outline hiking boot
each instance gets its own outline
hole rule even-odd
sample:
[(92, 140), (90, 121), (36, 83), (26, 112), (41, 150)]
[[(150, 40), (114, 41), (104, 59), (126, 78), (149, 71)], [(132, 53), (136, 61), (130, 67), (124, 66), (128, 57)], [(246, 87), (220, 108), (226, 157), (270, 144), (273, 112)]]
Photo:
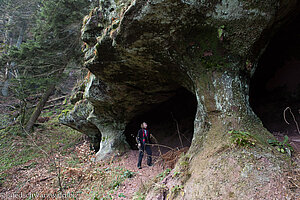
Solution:
[(138, 169), (142, 169), (142, 167), (140, 166), (138, 166)]
[(151, 163), (149, 164), (147, 165), (149, 166), (153, 166), (153, 164)]

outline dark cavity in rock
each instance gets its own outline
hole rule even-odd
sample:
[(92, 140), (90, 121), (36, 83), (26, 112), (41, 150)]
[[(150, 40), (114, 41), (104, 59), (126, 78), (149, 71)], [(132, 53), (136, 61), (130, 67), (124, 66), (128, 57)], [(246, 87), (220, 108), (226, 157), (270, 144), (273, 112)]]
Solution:
[[(124, 132), (126, 139), (128, 143), (132, 149), (137, 149), (135, 138), (140, 127), (140, 124), (144, 121), (148, 123), (149, 129), (158, 141), (159, 144), (166, 145), (172, 148), (181, 148), (181, 143), (178, 134), (178, 129), (181, 134), (181, 139), (184, 147), (188, 147), (191, 145), (191, 141), (193, 137), (194, 127), (194, 121), (197, 107), (197, 103), (195, 95), (184, 88), (179, 88), (175, 95), (168, 100), (159, 104), (153, 105), (151, 110), (134, 117), (127, 125)], [(161, 147), (162, 154), (171, 149)], [(154, 153), (158, 153), (157, 146), (153, 148)]]
[(284, 122), (283, 113), (286, 107), (290, 107), (295, 116), (297, 121), (300, 122), (300, 117), (299, 113), (300, 109), (300, 39), (298, 30), (300, 23), (300, 14), (294, 17), (287, 23), (274, 35), (266, 49), (258, 61), (258, 67), (250, 81), (250, 103), (254, 111), (262, 121), (265, 127), (271, 132), (284, 132), (288, 131), (288, 134), (293, 134), (297, 130), (291, 114), (287, 112), (286, 118), (291, 124), (289, 125)]

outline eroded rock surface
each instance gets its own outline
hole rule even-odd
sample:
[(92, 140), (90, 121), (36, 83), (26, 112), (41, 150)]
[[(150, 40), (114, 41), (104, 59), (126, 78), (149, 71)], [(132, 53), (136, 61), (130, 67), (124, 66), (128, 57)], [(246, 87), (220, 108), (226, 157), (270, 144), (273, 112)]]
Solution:
[[(95, 8), (84, 20), (82, 31), (82, 38), (85, 43), (85, 66), (93, 73), (85, 89), (84, 97), (92, 108), (78, 121), (73, 116), (77, 116), (76, 107), (66, 118), (72, 118), (69, 123), (64, 123), (86, 133), (86, 127), (91, 124), (101, 132), (100, 150), (97, 155), (97, 159), (103, 159), (116, 152), (125, 151), (128, 147), (123, 132), (126, 125), (134, 116), (149, 110), (155, 105), (171, 98), (180, 87), (184, 87), (196, 95), (198, 104), (194, 125), (194, 136), (190, 150), (191, 157), (190, 164), (191, 171), (197, 177), (206, 177), (202, 172), (195, 169), (197, 165), (210, 167), (198, 160), (203, 156), (202, 151), (215, 160), (211, 163), (222, 163), (224, 174), (229, 173), (232, 167), (224, 161), (229, 151), (222, 151), (228, 148), (228, 130), (245, 130), (264, 141), (272, 136), (264, 128), (249, 106), (248, 97), (249, 78), (255, 69), (257, 59), (267, 44), (271, 35), (284, 23), (289, 20), (289, 15), (296, 7), (297, 1), (288, 1), (282, 2), (275, 0), (258, 1), (226, 0), (219, 1), (193, 0), (136, 0), (130, 1), (122, 0), (116, 1), (100, 1), (99, 7)], [(264, 176), (260, 179), (255, 179), (250, 183), (258, 186), (245, 191), (245, 187), (239, 187), (238, 192), (246, 196), (255, 190), (263, 190), (264, 185), (274, 173), (280, 178), (283, 169), (282, 160), (284, 156), (273, 154), (266, 146), (260, 145), (259, 155), (270, 162), (273, 170), (267, 170), (262, 174), (255, 173), (255, 163), (246, 169), (245, 161), (241, 161), (237, 169), (241, 176), (237, 176), (234, 184), (242, 184), (241, 180), (245, 177), (245, 169), (248, 176)], [(197, 193), (193, 190), (185, 190), (186, 198), (216, 198), (215, 194), (210, 194), (204, 189)], [(219, 197), (227, 198), (230, 191), (218, 186), (225, 180), (226, 176), (216, 178), (215, 186)], [(238, 151), (232, 154), (236, 163), (243, 151)], [(194, 184), (196, 179), (192, 178), (183, 183), (189, 187)], [(78, 126), (82, 118), (85, 125)], [(80, 102), (77, 107), (86, 106)], [(199, 182), (199, 188), (205, 183)], [(279, 159), (268, 159), (275, 157)], [(239, 197), (235, 192), (234, 196)]]

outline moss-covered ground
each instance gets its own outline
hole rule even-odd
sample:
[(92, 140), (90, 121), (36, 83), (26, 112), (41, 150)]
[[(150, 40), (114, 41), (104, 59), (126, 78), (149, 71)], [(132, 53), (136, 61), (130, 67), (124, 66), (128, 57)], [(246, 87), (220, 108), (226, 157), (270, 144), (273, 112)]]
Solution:
[(0, 133), (0, 155), (1, 159), (0, 170), (0, 199), (18, 198), (25, 199), (39, 199), (43, 198), (47, 199), (52, 198), (57, 199), (64, 196), (70, 199), (111, 199), (113, 195), (124, 199), (126, 197), (121, 193), (119, 194), (115, 192), (125, 180), (134, 176), (133, 172), (121, 166), (115, 165), (113, 161), (97, 163), (93, 162), (95, 152), (90, 149), (90, 145), (86, 137), (82, 134), (68, 127), (61, 125), (58, 121), (59, 111), (64, 109), (60, 107), (56, 109), (47, 110), (42, 113), (41, 117), (49, 117), (49, 121), (42, 123), (38, 123), (33, 132), (29, 134), (22, 131), (18, 124), (2, 129)]

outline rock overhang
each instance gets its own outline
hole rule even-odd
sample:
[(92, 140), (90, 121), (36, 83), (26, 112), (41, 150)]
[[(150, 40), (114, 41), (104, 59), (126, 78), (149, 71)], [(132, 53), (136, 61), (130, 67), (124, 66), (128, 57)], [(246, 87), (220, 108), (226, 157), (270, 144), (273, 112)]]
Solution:
[[(85, 18), (82, 30), (82, 37), (85, 44), (85, 65), (94, 75), (90, 80), (85, 92), (85, 96), (93, 105), (92, 117), (87, 119), (101, 127), (111, 123), (111, 130), (116, 129), (119, 133), (131, 119), (137, 115), (150, 109), (154, 105), (165, 101), (173, 96), (178, 88), (183, 87), (195, 94), (198, 100), (198, 105), (203, 117), (206, 112), (215, 113), (228, 111), (234, 113), (235, 99), (242, 93), (247, 94), (247, 81), (255, 68), (253, 63), (268, 40), (263, 35), (265, 30), (271, 29), (277, 19), (278, 7), (277, 0), (259, 1), (199, 1), (150, 0), (146, 1), (104, 1)], [(247, 95), (243, 96), (246, 102), (239, 105), (247, 107)], [(198, 82), (208, 81), (206, 85)], [(219, 94), (210, 94), (212, 90)], [(224, 95), (224, 88), (229, 91)], [(212, 89), (207, 93), (207, 87)], [(228, 97), (227, 93), (235, 95)], [(262, 46), (258, 51), (257, 46)], [(247, 109), (236, 109), (242, 111)], [(212, 80), (207, 76), (212, 76)], [(201, 121), (205, 119), (195, 119)]]

